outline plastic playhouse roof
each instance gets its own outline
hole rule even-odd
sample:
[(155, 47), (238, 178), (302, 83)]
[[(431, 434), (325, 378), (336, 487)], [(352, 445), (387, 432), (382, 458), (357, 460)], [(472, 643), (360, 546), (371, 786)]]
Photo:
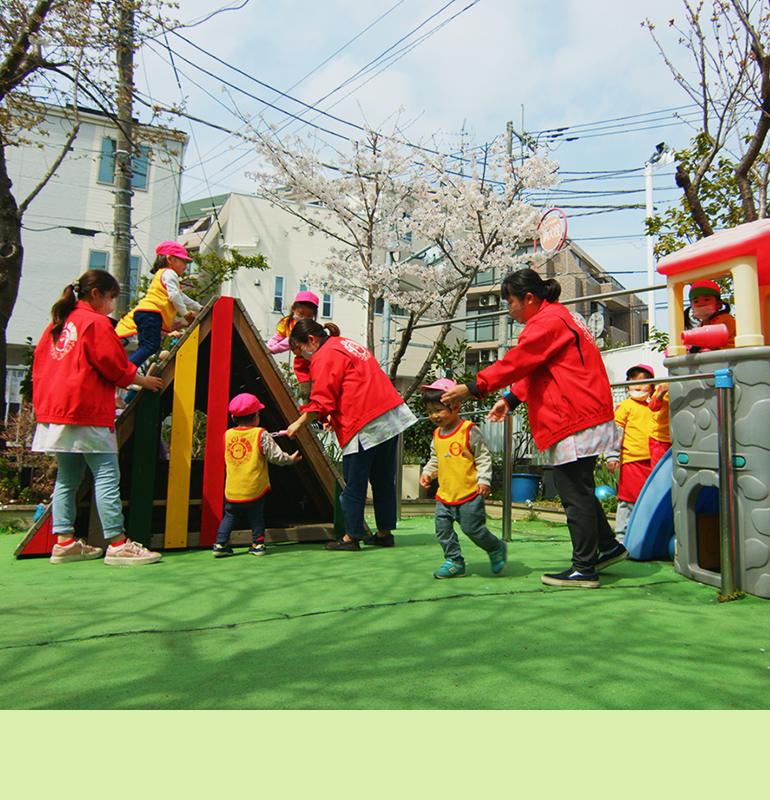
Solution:
[(688, 245), (682, 249), (661, 259), (657, 265), (657, 271), (664, 275), (676, 275), (690, 270), (742, 256), (756, 256), (757, 261), (758, 281), (760, 285), (770, 284), (770, 218), (744, 224), (715, 234)]

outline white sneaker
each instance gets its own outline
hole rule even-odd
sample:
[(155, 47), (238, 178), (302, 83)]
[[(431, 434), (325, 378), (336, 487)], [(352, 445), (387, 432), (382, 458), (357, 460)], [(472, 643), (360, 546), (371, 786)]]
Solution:
[(100, 548), (88, 546), (83, 539), (76, 539), (65, 547), (56, 543), (53, 547), (50, 563), (57, 564), (95, 559), (99, 558), (103, 555), (104, 551)]
[(117, 546), (111, 545), (108, 546), (104, 560), (104, 564), (120, 566), (128, 566), (150, 564), (158, 562), (163, 556), (159, 553), (150, 551), (140, 544), (127, 539), (122, 544)]

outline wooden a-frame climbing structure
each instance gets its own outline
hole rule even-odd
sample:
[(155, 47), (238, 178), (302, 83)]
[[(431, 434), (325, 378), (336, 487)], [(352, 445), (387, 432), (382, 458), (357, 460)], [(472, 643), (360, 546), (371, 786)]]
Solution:
[[(116, 421), (123, 504), (128, 537), (155, 550), (212, 546), (223, 510), (225, 470), (223, 438), (229, 422), (227, 407), (232, 396), (242, 392), (254, 393), (266, 407), (260, 413), (260, 425), (271, 431), (284, 430), (300, 413), (286, 380), (238, 299), (223, 297), (210, 301), (160, 365), (159, 373), (165, 382), (162, 392), (140, 391)], [(265, 501), (266, 542), (332, 540), (341, 516), (336, 498), (343, 482), (311, 426), (305, 426), (293, 441), (283, 437), (275, 440), (290, 453), (299, 448), (304, 458), (292, 467), (269, 466), (272, 489)], [(76, 534), (95, 546), (104, 546), (88, 473), (79, 494)], [(16, 557), (49, 554), (55, 542), (49, 510), (33, 525), (15, 552)], [(196, 410), (205, 414), (205, 450), (203, 459), (192, 460), (193, 435)], [(171, 432), (167, 458), (161, 440), (161, 426), (170, 417)], [(232, 544), (248, 544), (251, 540), (250, 531), (234, 531)]]

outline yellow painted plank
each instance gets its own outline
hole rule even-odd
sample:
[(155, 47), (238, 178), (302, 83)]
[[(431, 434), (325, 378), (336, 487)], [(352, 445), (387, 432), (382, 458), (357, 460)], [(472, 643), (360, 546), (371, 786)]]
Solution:
[(187, 339), (176, 355), (169, 462), (166, 521), (164, 543), (164, 548), (182, 548), (188, 545), (187, 530), (188, 526), (191, 461), (197, 365), (198, 359), (199, 327), (188, 333)]

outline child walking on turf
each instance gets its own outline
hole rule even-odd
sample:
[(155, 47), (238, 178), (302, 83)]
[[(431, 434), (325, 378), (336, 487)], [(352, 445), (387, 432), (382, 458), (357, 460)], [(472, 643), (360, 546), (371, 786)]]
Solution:
[(252, 544), (248, 552), (252, 555), (266, 555), (263, 506), (266, 494), (270, 489), (267, 461), (283, 466), (292, 465), (302, 459), (299, 451), (292, 454), (285, 453), (276, 444), (272, 436), (263, 428), (259, 427), (259, 412), (264, 406), (255, 395), (244, 393), (237, 395), (228, 406), (236, 426), (225, 432), (225, 452), (226, 474), (224, 513), (213, 549), (214, 558), (234, 555), (230, 542), (230, 535), (244, 515), (252, 529)]
[(37, 421), (32, 450), (56, 454), (58, 468), (52, 502), (53, 533), (58, 537), (50, 561), (54, 564), (97, 559), (105, 552), (75, 537), (76, 494), (88, 466), (93, 475), (95, 500), (105, 540), (110, 541), (103, 563), (122, 566), (141, 565), (158, 562), (162, 557), (125, 538), (115, 431), (115, 389), (133, 383), (156, 392), (164, 386), (161, 378), (138, 375), (136, 366), (130, 363), (108, 317), (114, 309), (120, 286), (111, 274), (102, 270), (90, 270), (64, 289), (62, 296), (52, 308), (52, 322), (46, 329), (35, 350), (33, 365), (33, 405)]
[(456, 381), (441, 379), (423, 387), (425, 408), (432, 423), (436, 426), (431, 444), (430, 458), (420, 477), (420, 485), (427, 489), (434, 477), (438, 476), (439, 488), (436, 497), (435, 522), (436, 536), (444, 552), (445, 563), (434, 572), (434, 578), (443, 579), (465, 576), (465, 562), (454, 526), (456, 521), (464, 534), (489, 555), (492, 574), (499, 574), (507, 563), (507, 545), (491, 533), (486, 526), (485, 499), (490, 493), (492, 470), (491, 454), (477, 425), (458, 416), (462, 401), (445, 404), (441, 402), (441, 396), (456, 385)]

